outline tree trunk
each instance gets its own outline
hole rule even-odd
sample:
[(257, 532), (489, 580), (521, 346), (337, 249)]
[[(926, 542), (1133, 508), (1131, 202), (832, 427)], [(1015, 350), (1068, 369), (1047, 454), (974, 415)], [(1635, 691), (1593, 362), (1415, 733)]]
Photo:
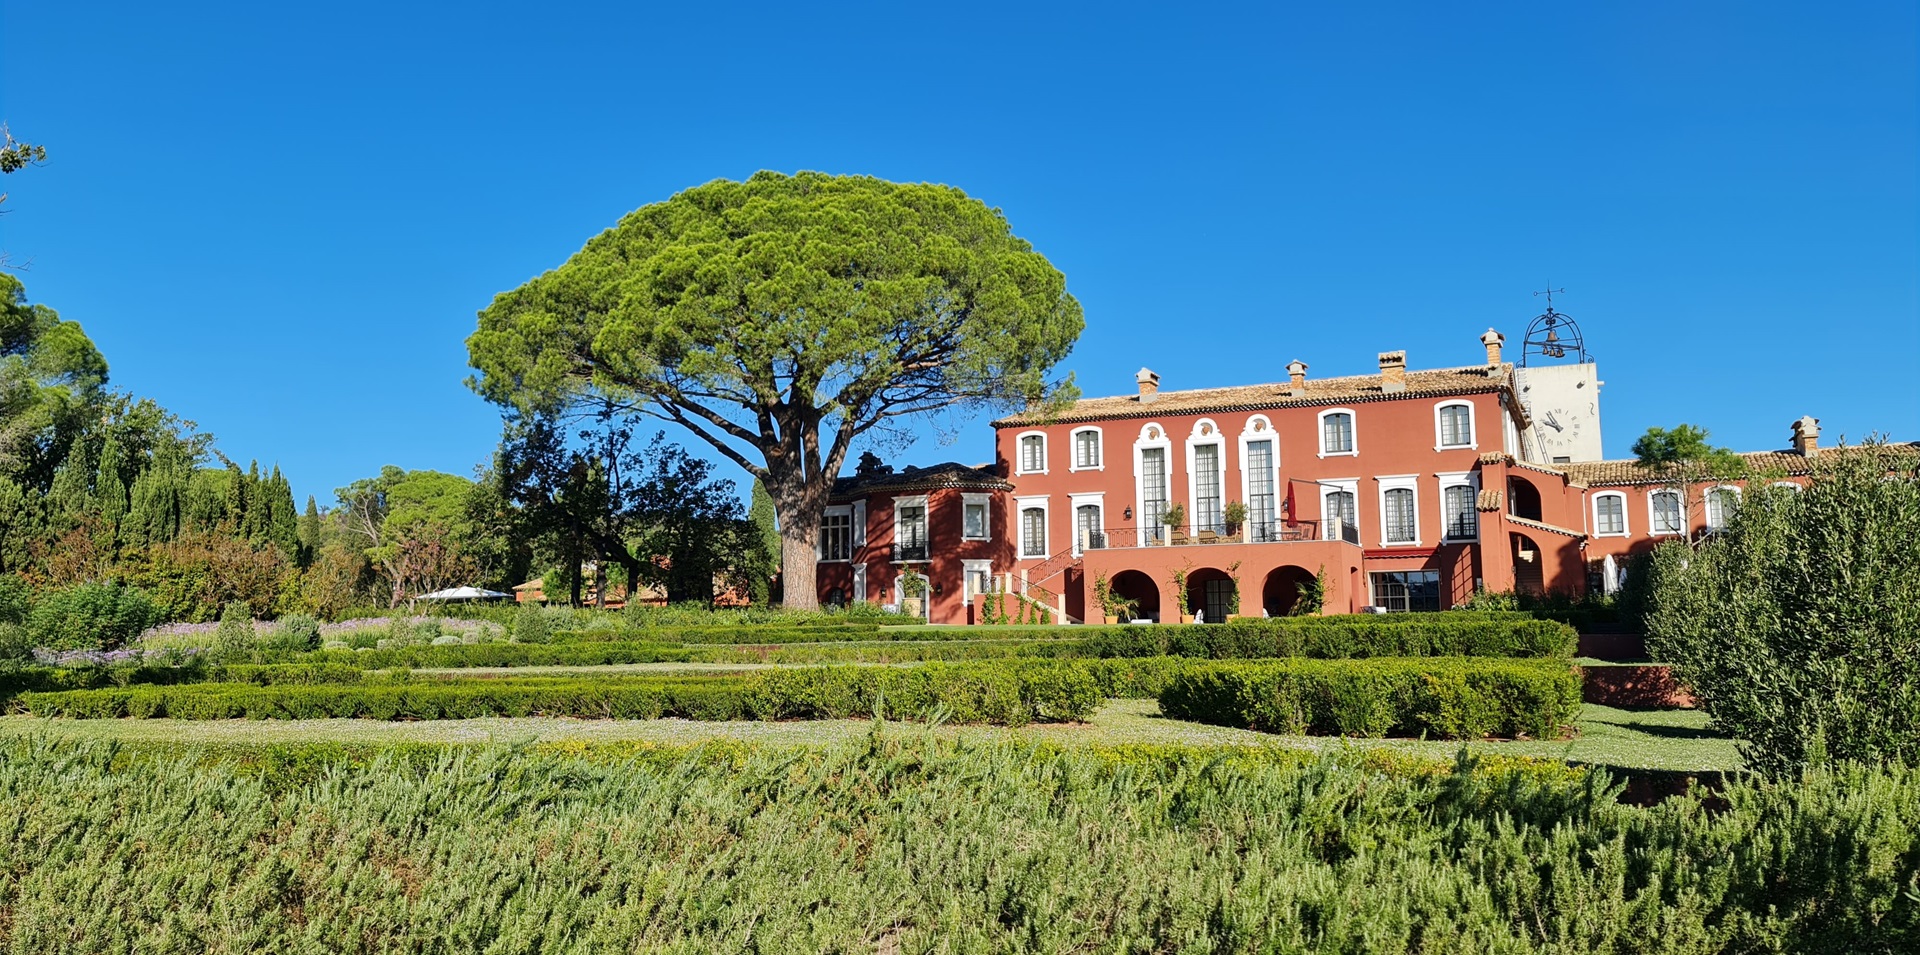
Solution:
[(816, 579), (816, 539), (833, 478), (828, 476), (823, 480), (800, 480), (767, 488), (775, 503), (781, 541), (782, 571), (782, 606), (793, 609), (819, 610), (819, 597)]

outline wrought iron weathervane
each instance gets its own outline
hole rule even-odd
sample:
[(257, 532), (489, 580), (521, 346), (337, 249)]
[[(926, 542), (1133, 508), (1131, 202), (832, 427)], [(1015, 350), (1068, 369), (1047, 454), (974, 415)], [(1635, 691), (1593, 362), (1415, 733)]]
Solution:
[(1532, 294), (1547, 297), (1547, 310), (1529, 323), (1524, 340), (1521, 365), (1526, 366), (1534, 354), (1544, 358), (1561, 359), (1573, 356), (1579, 363), (1592, 361), (1584, 346), (1584, 340), (1577, 324), (1571, 317), (1555, 311), (1552, 304), (1552, 295), (1565, 293), (1565, 288), (1556, 289), (1550, 288)]

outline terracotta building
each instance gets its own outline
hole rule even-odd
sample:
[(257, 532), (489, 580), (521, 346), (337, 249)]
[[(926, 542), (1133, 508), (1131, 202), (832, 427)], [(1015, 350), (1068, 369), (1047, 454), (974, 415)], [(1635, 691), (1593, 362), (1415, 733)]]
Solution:
[[(1295, 613), (1303, 586), (1320, 580), (1324, 611), (1444, 609), (1482, 590), (1578, 593), (1616, 587), (1625, 558), (1667, 536), (1705, 531), (1726, 518), (1745, 484), (1677, 489), (1630, 462), (1600, 460), (1600, 380), (1573, 322), (1550, 309), (1529, 327), (1518, 365), (1502, 356), (1506, 338), (1491, 329), (1479, 338), (1473, 364), (1411, 371), (1404, 351), (1380, 353), (1376, 374), (1314, 379), (1297, 359), (1279, 383), (1191, 390), (1164, 390), (1159, 375), (1142, 368), (1133, 394), (1084, 399), (1049, 415), (1017, 414), (994, 421), (996, 461), (987, 466), (942, 465), (893, 473), (868, 455), (859, 472), (838, 482), (821, 536), (821, 599), (899, 603), (902, 573), (928, 575), (933, 623), (980, 623), (991, 591), (1067, 622), (1108, 622), (1097, 593), (1103, 586), (1125, 603), (1132, 619), (1160, 621)], [(1755, 473), (1783, 483), (1804, 482), (1817, 449), (1818, 422), (1806, 417), (1794, 425), (1794, 449), (1748, 455)]]

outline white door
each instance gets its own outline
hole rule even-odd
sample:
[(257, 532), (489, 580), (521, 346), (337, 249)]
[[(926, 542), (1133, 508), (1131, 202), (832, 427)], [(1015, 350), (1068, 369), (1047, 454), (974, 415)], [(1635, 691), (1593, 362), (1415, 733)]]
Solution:
[(853, 600), (863, 602), (867, 601), (867, 566), (863, 563), (855, 563), (853, 567)]

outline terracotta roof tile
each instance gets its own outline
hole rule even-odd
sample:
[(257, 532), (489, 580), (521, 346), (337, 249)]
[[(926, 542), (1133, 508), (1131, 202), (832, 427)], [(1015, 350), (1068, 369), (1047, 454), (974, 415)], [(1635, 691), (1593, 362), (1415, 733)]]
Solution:
[(1010, 490), (1013, 485), (990, 470), (966, 466), (955, 462), (947, 462), (922, 468), (908, 467), (896, 473), (844, 476), (836, 479), (829, 500), (848, 501), (879, 492), (894, 493), (945, 488), (961, 488), (985, 490)]
[(1302, 394), (1294, 394), (1288, 382), (1180, 391), (1160, 391), (1155, 401), (1142, 403), (1137, 395), (1084, 398), (1053, 417), (1023, 412), (996, 420), (993, 425), (1000, 427), (1122, 418), (1143, 418), (1182, 414), (1240, 411), (1481, 393), (1500, 390), (1509, 379), (1511, 364), (1496, 368), (1483, 365), (1405, 372), (1405, 391), (1383, 392), (1379, 374), (1306, 380)]
[[(1656, 471), (1642, 466), (1632, 459), (1569, 464), (1562, 467), (1572, 483), (1589, 487), (1662, 483), (1669, 479)], [(1807, 458), (1794, 451), (1763, 451), (1740, 453), (1750, 472), (1759, 475), (1805, 476), (1811, 474), (1817, 458)], [(1860, 451), (1861, 446), (1820, 449), (1819, 457)], [(1920, 452), (1920, 441), (1887, 446), (1897, 451)]]

